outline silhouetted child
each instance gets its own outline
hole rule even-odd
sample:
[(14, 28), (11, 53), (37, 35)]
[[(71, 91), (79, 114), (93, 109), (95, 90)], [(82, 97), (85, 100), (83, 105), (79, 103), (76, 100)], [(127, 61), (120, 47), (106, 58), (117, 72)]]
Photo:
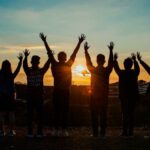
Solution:
[(15, 98), (15, 89), (14, 80), (15, 78), (18, 74), (20, 70), (22, 63), (22, 54), (19, 54), (18, 58), (19, 60), (18, 66), (17, 67), (13, 74), (12, 72), (11, 65), (11, 63), (7, 60), (3, 61), (2, 63), (2, 67), (0, 71), (0, 136), (4, 136), (5, 135), (4, 122), (6, 114), (8, 115), (9, 121), (9, 131), (8, 135), (11, 136), (15, 135), (16, 134), (14, 130), (15, 122), (15, 111), (16, 107)]
[[(139, 99), (138, 82), (138, 76), (140, 72), (139, 66), (136, 60), (136, 56), (133, 54), (132, 53), (132, 58), (126, 58), (124, 61), (124, 68), (126, 69), (122, 70), (120, 69), (117, 60), (118, 57), (116, 53), (114, 56), (114, 67), (115, 71), (119, 77), (119, 97), (121, 101), (121, 105), (123, 118), (123, 129), (122, 136), (133, 136), (134, 126), (134, 114), (136, 103)], [(133, 63), (134, 65), (134, 69), (132, 69)]]
[(91, 100), (90, 104), (91, 110), (92, 126), (93, 132), (93, 136), (98, 136), (99, 132), (98, 130), (99, 126), (99, 119), (100, 121), (100, 128), (101, 126), (100, 134), (102, 137), (105, 136), (107, 124), (107, 113), (108, 101), (109, 83), (109, 77), (113, 67), (113, 51), (114, 43), (113, 45), (112, 41), (108, 47), (110, 51), (110, 53), (107, 67), (104, 67), (105, 60), (105, 56), (102, 54), (98, 54), (97, 57), (97, 67), (93, 66), (90, 56), (88, 52), (89, 47), (87, 41), (84, 46), (86, 61), (87, 67), (91, 74)]
[[(51, 65), (52, 73), (52, 74), (54, 78), (54, 85), (53, 98), (54, 116), (55, 129), (55, 134), (56, 136), (60, 134), (61, 134), (64, 136), (68, 136), (68, 131), (66, 130), (68, 126), (68, 121), (69, 103), (70, 91), (72, 76), (71, 71), (71, 67), (75, 61), (76, 55), (79, 49), (82, 42), (84, 41), (85, 37), (83, 34), (79, 37), (79, 40), (75, 49), (70, 57), (70, 58), (67, 62), (67, 54), (64, 52), (59, 52), (58, 57), (58, 61), (56, 61), (52, 53), (52, 51), (49, 47), (46, 40), (46, 35), (45, 37), (43, 33), (41, 33), (40, 36), (44, 43), (47, 50), (48, 51), (52, 66)], [(62, 128), (59, 130), (57, 129)]]
[(28, 50), (25, 50), (24, 53), (25, 57), (23, 63), (23, 67), (27, 77), (27, 113), (28, 131), (27, 138), (33, 138), (33, 125), (32, 127), (33, 119), (33, 114), (34, 110), (36, 110), (37, 122), (37, 133), (36, 137), (38, 138), (42, 138), (44, 136), (43, 131), (43, 79), (44, 75), (48, 69), (50, 64), (50, 59), (48, 59), (44, 66), (41, 69), (39, 66), (40, 61), (40, 57), (36, 55), (32, 56), (31, 61), (32, 66), (28, 68), (28, 64), (27, 59), (29, 55), (30, 54)]

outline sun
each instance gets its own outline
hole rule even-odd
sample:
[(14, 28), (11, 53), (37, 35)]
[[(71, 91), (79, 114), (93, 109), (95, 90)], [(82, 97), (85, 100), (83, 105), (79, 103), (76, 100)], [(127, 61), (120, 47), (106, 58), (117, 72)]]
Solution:
[(77, 75), (81, 76), (85, 76), (85, 75), (89, 74), (89, 73), (86, 68), (86, 67), (81, 65), (77, 65), (74, 69), (74, 71)]
[(75, 67), (75, 70), (80, 73), (87, 68), (83, 67), (85, 66), (79, 65)]

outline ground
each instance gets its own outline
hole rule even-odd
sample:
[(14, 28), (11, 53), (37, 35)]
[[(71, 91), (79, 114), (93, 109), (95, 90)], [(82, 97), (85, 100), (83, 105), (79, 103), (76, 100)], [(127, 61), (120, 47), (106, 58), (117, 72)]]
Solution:
[[(98, 137), (99, 138), (94, 138), (90, 136), (91, 132), (90, 128), (84, 127), (80, 128), (70, 128), (69, 130), (70, 136), (68, 137), (52, 137), (50, 133), (51, 130), (47, 128), (45, 130), (47, 137), (44, 139), (36, 139), (28, 140), (24, 137), (26, 132), (25, 128), (17, 128), (17, 134), (14, 140), (13, 141), (14, 145), (14, 149), (21, 150), (68, 150), (149, 150), (150, 148), (150, 138), (147, 138), (148, 135), (150, 135), (150, 130), (148, 130), (141, 128), (136, 128), (135, 135), (133, 138), (124, 138), (119, 136), (120, 134), (120, 129), (118, 128), (109, 128), (107, 134), (106, 138), (102, 138)], [(5, 139), (3, 139), (3, 143), (1, 140), (0, 150), (6, 150), (11, 148), (9, 146), (11, 142), (10, 140), (12, 140), (7, 138), (9, 137), (5, 137)]]

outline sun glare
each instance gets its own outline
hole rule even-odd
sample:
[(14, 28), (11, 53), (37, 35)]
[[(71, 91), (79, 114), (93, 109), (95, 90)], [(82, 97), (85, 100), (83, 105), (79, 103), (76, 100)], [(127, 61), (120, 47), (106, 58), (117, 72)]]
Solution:
[(74, 69), (74, 71), (77, 75), (82, 76), (88, 75), (89, 73), (86, 68), (87, 67), (85, 67), (81, 65), (77, 65)]
[(75, 71), (76, 69), (76, 71), (81, 73), (81, 72), (87, 68), (83, 67), (85, 66), (80, 65), (76, 66)]

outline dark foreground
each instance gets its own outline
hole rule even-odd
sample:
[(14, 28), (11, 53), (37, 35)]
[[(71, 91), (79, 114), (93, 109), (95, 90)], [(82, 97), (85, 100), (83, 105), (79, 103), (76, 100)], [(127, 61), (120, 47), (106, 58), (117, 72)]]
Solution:
[(132, 138), (124, 138), (119, 136), (120, 134), (120, 129), (118, 128), (112, 128), (108, 129), (108, 132), (106, 138), (102, 138), (98, 137), (99, 138), (94, 138), (90, 136), (91, 132), (92, 131), (88, 128), (83, 127), (85, 128), (70, 128), (69, 133), (70, 131), (70, 136), (68, 137), (52, 137), (49, 129), (45, 129), (45, 134), (46, 132), (47, 136), (45, 139), (37, 139), (27, 140), (25, 137), (25, 128), (18, 128), (17, 131), (18, 131), (16, 136), (14, 140), (8, 139), (6, 136), (0, 146), (0, 150), (4, 150), (11, 149), (9, 146), (12, 141), (15, 147), (12, 149), (22, 150), (149, 150), (150, 148), (150, 138), (147, 138), (148, 134), (150, 137), (150, 130), (143, 129), (141, 128), (137, 128), (135, 132), (135, 136)]

